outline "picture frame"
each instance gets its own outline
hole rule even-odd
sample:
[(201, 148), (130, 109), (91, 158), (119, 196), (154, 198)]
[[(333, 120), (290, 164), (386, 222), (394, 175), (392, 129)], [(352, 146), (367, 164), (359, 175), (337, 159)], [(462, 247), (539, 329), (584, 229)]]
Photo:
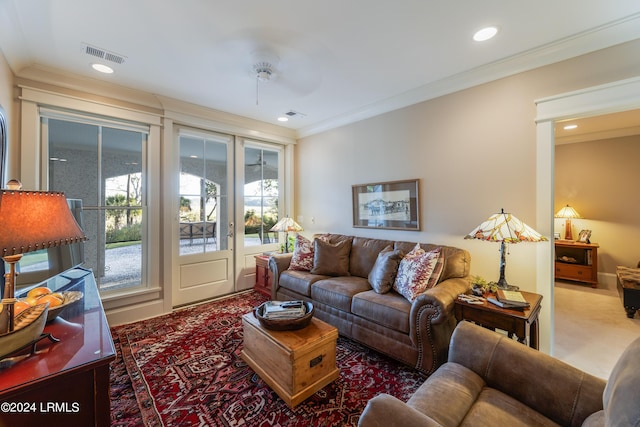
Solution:
[(583, 243), (590, 243), (591, 230), (586, 230), (586, 229), (580, 231), (579, 236), (577, 241)]
[(353, 227), (360, 228), (371, 228), (416, 231), (420, 231), (419, 198), (419, 179), (383, 182), (354, 185), (352, 187)]

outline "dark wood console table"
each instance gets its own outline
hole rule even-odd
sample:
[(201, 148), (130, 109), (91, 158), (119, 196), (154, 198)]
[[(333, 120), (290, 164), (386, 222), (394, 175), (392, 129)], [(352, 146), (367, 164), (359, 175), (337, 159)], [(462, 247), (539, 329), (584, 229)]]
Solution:
[(49, 333), (61, 341), (54, 343), (46, 339), (38, 341), (35, 354), (30, 355), (28, 350), (21, 354), (0, 361), (0, 425), (5, 426), (106, 426), (110, 426), (110, 401), (109, 364), (115, 357), (115, 349), (92, 271), (76, 268), (56, 276), (38, 285), (48, 287), (55, 291), (78, 290), (84, 292), (84, 299), (65, 309), (56, 319), (46, 325), (44, 332)]

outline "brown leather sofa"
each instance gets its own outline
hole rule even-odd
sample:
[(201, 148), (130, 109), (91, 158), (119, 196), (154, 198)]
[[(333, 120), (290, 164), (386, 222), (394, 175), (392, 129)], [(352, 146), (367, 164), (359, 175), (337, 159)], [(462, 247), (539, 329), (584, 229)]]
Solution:
[[(415, 247), (416, 243), (329, 234), (325, 236), (332, 245), (352, 238), (349, 260), (348, 275), (332, 276), (313, 274), (308, 271), (288, 270), (292, 254), (282, 254), (271, 257), (269, 263), (273, 275), (272, 296), (273, 300), (299, 300), (310, 301), (314, 304), (316, 317), (336, 327), (341, 334), (426, 373), (431, 373), (446, 360), (450, 338), (456, 324), (453, 310), (455, 298), (469, 288), (470, 255), (468, 251), (453, 247), (442, 246), (441, 253), (444, 258), (444, 266), (437, 285), (421, 294), (412, 303), (393, 290), (382, 294), (375, 292), (368, 281), (368, 276), (373, 267), (380, 252), (390, 245), (406, 254)], [(441, 245), (421, 244), (422, 249), (429, 251)]]
[(615, 366), (607, 382), (499, 334), (465, 321), (458, 325), (452, 336), (448, 361), (435, 371), (406, 403), (386, 394), (378, 395), (369, 401), (359, 421), (360, 427), (463, 426), (625, 426), (640, 426), (640, 371), (637, 367), (637, 356), (640, 351), (640, 338), (633, 342), (625, 351)]

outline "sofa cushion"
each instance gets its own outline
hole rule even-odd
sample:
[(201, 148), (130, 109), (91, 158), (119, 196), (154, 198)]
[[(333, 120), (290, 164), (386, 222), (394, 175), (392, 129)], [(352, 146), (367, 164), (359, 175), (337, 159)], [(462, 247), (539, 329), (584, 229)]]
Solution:
[(394, 292), (390, 292), (383, 294), (379, 294), (373, 290), (369, 290), (354, 295), (352, 299), (351, 312), (355, 315), (394, 330), (408, 334), (410, 330), (409, 323), (411, 304), (402, 296)]
[(513, 397), (492, 388), (487, 387), (483, 390), (473, 406), (466, 415), (462, 426), (499, 426), (522, 427), (533, 426), (546, 427), (558, 427), (559, 425), (542, 414), (525, 405)]
[(349, 271), (351, 275), (367, 278), (375, 263), (378, 255), (383, 249), (389, 246), (393, 247), (393, 241), (374, 239), (359, 237), (354, 237), (351, 250)]
[(347, 313), (351, 313), (352, 300), (353, 296), (361, 292), (372, 290), (367, 279), (353, 276), (342, 276), (340, 277), (331, 277), (315, 282), (311, 287), (311, 296), (313, 300), (329, 306)]
[(392, 288), (412, 302), (416, 297), (427, 289), (435, 286), (441, 273), (443, 264), (438, 262), (440, 255), (440, 247), (428, 252), (426, 252), (418, 245), (401, 260), (396, 278)]
[(348, 239), (334, 244), (326, 242), (317, 238), (314, 242), (314, 258), (313, 267), (310, 273), (315, 274), (334, 276), (349, 276), (349, 263), (352, 240)]
[(368, 280), (374, 291), (381, 294), (390, 291), (395, 280), (400, 262), (404, 256), (400, 250), (393, 250), (393, 246), (389, 245), (378, 254), (376, 261), (371, 270), (368, 276)]
[(306, 296), (311, 296), (311, 285), (319, 280), (327, 278), (329, 276), (316, 275), (309, 273), (311, 272), (292, 270), (286, 270), (280, 275), (279, 286), (284, 288)]

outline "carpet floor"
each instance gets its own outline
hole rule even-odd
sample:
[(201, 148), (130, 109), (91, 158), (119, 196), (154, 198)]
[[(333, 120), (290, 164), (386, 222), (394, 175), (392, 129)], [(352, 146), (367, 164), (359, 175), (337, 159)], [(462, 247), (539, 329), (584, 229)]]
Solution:
[(426, 378), (423, 374), (348, 339), (339, 336), (337, 347), (337, 364), (341, 374), (338, 379), (292, 409), (287, 406), (240, 358), (243, 338), (241, 316), (266, 299), (256, 292), (251, 291), (219, 300), (183, 309), (155, 318), (110, 328), (118, 356), (111, 366), (111, 425), (120, 427), (151, 426), (356, 426), (360, 415), (368, 400), (380, 393), (387, 393), (406, 401)]

